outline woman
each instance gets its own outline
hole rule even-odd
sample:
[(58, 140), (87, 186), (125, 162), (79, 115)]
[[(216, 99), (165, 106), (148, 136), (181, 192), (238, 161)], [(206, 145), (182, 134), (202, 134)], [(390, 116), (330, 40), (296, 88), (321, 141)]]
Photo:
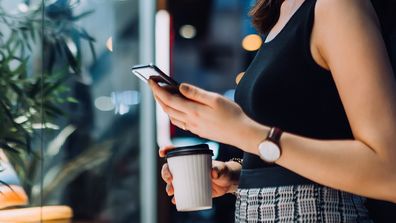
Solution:
[[(213, 162), (213, 197), (235, 192), (237, 197), (235, 222), (291, 221), (334, 222), (361, 222), (370, 221), (364, 202), (366, 197), (396, 202), (396, 149), (394, 141), (396, 137), (396, 84), (384, 43), (375, 11), (369, 0), (259, 0), (252, 11), (253, 20), (260, 31), (266, 35), (266, 40), (237, 87), (234, 103), (219, 95), (187, 84), (182, 84), (179, 89), (185, 98), (170, 94), (152, 81), (150, 85), (156, 99), (175, 125), (202, 137), (237, 147), (245, 152), (242, 168), (238, 162)], [(167, 194), (173, 195), (172, 178), (166, 163), (162, 171), (163, 178), (167, 183)], [(171, 147), (160, 149), (160, 157), (164, 155)]]

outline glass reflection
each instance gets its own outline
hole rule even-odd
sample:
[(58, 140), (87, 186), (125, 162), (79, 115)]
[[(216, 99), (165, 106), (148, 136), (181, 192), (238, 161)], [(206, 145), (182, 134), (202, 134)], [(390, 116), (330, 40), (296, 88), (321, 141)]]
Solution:
[[(121, 1), (103, 1), (91, 0), (70, 2), (58, 0), (53, 2), (61, 7), (65, 4), (73, 5), (69, 13), (74, 16), (84, 16), (75, 23), (84, 30), (82, 39), (71, 41), (75, 44), (68, 45), (71, 53), (77, 55), (79, 68), (78, 72), (69, 82), (70, 94), (77, 101), (62, 108), (68, 114), (58, 120), (63, 129), (73, 125), (74, 131), (67, 136), (58, 153), (45, 158), (45, 182), (51, 182), (52, 193), (44, 193), (44, 204), (65, 204), (71, 207), (74, 213), (74, 221), (95, 222), (139, 222), (139, 165), (138, 161), (139, 153), (139, 93), (137, 92), (138, 82), (130, 73), (130, 67), (137, 63), (138, 53), (138, 28), (137, 1), (133, 0)], [(47, 133), (47, 143), (51, 145), (51, 139), (57, 138), (53, 134)], [(47, 10), (52, 5), (46, 5)], [(58, 63), (65, 62), (66, 58)], [(93, 40), (92, 42), (83, 40)]]

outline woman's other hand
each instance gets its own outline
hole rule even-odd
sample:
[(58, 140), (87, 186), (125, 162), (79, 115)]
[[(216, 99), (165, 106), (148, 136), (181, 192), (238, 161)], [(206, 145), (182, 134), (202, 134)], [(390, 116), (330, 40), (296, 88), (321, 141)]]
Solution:
[[(227, 193), (231, 193), (235, 192), (238, 186), (239, 178), (241, 167), (239, 163), (230, 161), (231, 162), (224, 162), (212, 160), (212, 169), (211, 173), (212, 183), (212, 197), (218, 197), (222, 196)], [(170, 171), (167, 162), (162, 167), (161, 174), (162, 178), (166, 183), (166, 192), (169, 196), (174, 196), (174, 189), (172, 183), (172, 175)], [(172, 149), (172, 147), (165, 147), (160, 150), (160, 156), (164, 157), (167, 151)], [(172, 203), (175, 204), (175, 197), (172, 198)]]

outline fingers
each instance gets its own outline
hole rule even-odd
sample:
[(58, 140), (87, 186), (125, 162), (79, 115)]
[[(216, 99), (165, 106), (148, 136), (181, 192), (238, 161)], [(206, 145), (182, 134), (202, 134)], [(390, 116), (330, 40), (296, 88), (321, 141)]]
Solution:
[(177, 110), (185, 113), (189, 113), (190, 112), (198, 109), (198, 107), (196, 103), (192, 102), (174, 94), (172, 94), (164, 89), (163, 89), (157, 84), (153, 81), (149, 79), (149, 83), (152, 90), (156, 98), (156, 99), (160, 99), (165, 106), (171, 107)]
[(172, 196), (174, 193), (174, 189), (172, 183), (172, 176), (167, 164), (165, 164), (162, 166), (161, 173), (162, 178), (166, 183), (167, 184), (165, 190), (168, 195), (168, 196)]
[(159, 156), (163, 158), (164, 157), (165, 157), (168, 151), (173, 149), (174, 147), (173, 145), (170, 145), (160, 148), (159, 152)]
[(187, 123), (180, 121), (176, 119), (171, 118), (171, 123), (181, 129), (185, 131), (188, 131), (189, 127), (188, 129)]
[(156, 96), (155, 97), (157, 101), (160, 105), (165, 113), (167, 113), (171, 121), (171, 123), (181, 129), (185, 130), (186, 131), (188, 129), (186, 125), (187, 125), (187, 122), (180, 121), (183, 120), (188, 120), (187, 116), (188, 115), (184, 113), (171, 107), (166, 105), (165, 103), (161, 101), (161, 99)]
[[(167, 184), (166, 189), (166, 193), (167, 191), (168, 196), (170, 196), (174, 195), (174, 190), (172, 185), (171, 184)], [(176, 204), (175, 197), (173, 196), (171, 200), (171, 201), (175, 206)]]
[(167, 196), (172, 196), (174, 193), (174, 189), (172, 184), (167, 184), (166, 187), (166, 193), (169, 195)]
[(164, 112), (168, 114), (169, 115), (171, 119), (183, 120), (187, 120), (186, 115), (185, 113), (175, 109), (171, 107), (166, 105), (161, 99), (156, 96), (155, 97), (157, 101), (160, 105)]
[(173, 108), (168, 106), (161, 101), (162, 100), (156, 97), (157, 102), (159, 103), (165, 113), (167, 113), (173, 125), (174, 125), (182, 129), (184, 129), (186, 124), (185, 122), (179, 120), (187, 120), (186, 114)]
[(161, 173), (162, 179), (168, 184), (172, 182), (172, 176), (167, 163), (166, 163), (162, 166)]
[(213, 107), (217, 102), (219, 98), (217, 94), (212, 92), (206, 91), (202, 89), (192, 85), (184, 83), (182, 83), (179, 88), (180, 92), (187, 98), (210, 106)]

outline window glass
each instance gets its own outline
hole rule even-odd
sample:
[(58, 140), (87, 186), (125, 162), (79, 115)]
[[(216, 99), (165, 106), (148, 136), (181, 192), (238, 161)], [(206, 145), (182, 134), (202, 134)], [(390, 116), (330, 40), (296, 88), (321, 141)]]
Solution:
[(142, 102), (142, 95), (139, 89), (139, 79), (133, 76), (130, 71), (131, 66), (139, 63), (139, 0), (2, 0), (0, 5), (0, 122), (2, 126), (0, 132), (0, 210), (0, 222), (21, 222), (62, 219), (66, 222), (106, 222), (140, 222), (140, 151), (140, 109)]

